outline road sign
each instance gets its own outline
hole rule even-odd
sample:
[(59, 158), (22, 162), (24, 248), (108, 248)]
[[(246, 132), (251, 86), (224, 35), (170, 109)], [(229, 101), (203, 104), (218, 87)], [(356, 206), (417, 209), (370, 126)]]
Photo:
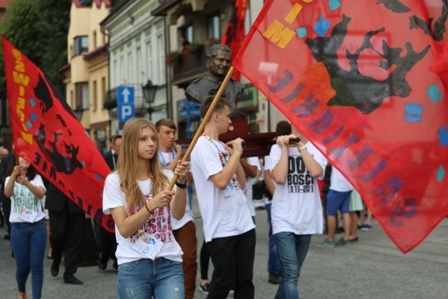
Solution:
[(135, 117), (135, 104), (134, 99), (135, 91), (134, 87), (128, 86), (121, 86), (117, 88), (117, 101), (118, 117), (118, 121), (123, 122), (124, 122), (134, 117)]

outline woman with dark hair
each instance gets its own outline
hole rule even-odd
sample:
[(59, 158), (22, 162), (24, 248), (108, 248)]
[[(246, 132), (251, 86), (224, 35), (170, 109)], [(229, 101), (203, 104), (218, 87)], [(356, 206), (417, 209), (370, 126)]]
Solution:
[(11, 212), (10, 216), (11, 228), (11, 241), (16, 263), (16, 278), (19, 294), (19, 298), (26, 298), (26, 282), (31, 270), (32, 278), (32, 299), (41, 298), (41, 294), (43, 282), (43, 268), (47, 237), (45, 218), (42, 199), (47, 191), (41, 177), (30, 163), (22, 157), (18, 157), (14, 155), (12, 160), (16, 163), (11, 163), (6, 175), (4, 192), (5, 196), (11, 198)]

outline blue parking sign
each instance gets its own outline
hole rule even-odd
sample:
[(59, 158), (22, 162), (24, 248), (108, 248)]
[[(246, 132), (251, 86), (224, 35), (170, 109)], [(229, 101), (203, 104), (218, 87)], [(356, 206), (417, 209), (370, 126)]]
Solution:
[(125, 122), (131, 118), (135, 117), (135, 103), (134, 99), (135, 92), (135, 88), (131, 86), (121, 86), (117, 88), (117, 101), (118, 117), (118, 121)]

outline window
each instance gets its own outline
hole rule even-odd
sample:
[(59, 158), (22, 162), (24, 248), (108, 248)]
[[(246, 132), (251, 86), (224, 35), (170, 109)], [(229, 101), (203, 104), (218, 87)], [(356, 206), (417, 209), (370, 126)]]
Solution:
[(97, 88), (97, 82), (95, 79), (93, 82), (93, 91), (92, 89), (93, 95), (93, 108), (95, 112), (98, 106)]
[(131, 50), (127, 53), (127, 78), (126, 78), (128, 83), (132, 83), (134, 82), (133, 78), (134, 72), (133, 56), (133, 54)]
[(165, 54), (165, 48), (163, 35), (159, 35), (157, 39), (158, 43), (159, 59), (158, 68), (159, 66), (159, 75), (158, 73), (159, 79), (158, 77), (160, 85), (161, 84), (165, 84), (166, 80), (166, 73)]
[(75, 89), (76, 105), (75, 109), (77, 108), (88, 109), (89, 107), (89, 98), (88, 83), (86, 82), (82, 82), (80, 83), (75, 83)]
[(112, 86), (120, 85), (119, 84), (119, 79), (117, 74), (119, 74), (118, 63), (117, 59), (114, 59), (113, 64), (113, 68), (111, 73), (112, 81), (111, 79)]
[[(141, 47), (137, 47), (136, 50), (136, 77), (141, 79), (143, 71), (141, 70), (141, 66), (143, 62), (142, 63), (141, 51)], [(145, 79), (136, 80), (139, 82), (142, 83), (144, 80)]]
[(185, 37), (190, 43), (193, 41), (193, 26), (191, 25), (188, 26), (181, 29), (180, 35)]
[(219, 12), (216, 13), (211, 15), (210, 14), (207, 18), (207, 38), (211, 39), (220, 40), (221, 35), (220, 24), (220, 19)]
[(153, 64), (152, 49), (152, 45), (150, 41), (149, 40), (146, 44), (146, 55), (147, 61), (146, 68), (147, 66), (146, 72), (146, 76), (145, 80), (148, 80), (153, 79)]
[(251, 21), (250, 6), (250, 2), (247, 3), (247, 8), (245, 18), (245, 35), (247, 35), (250, 29), (251, 25)]
[(106, 79), (107, 78), (103, 77), (101, 79), (101, 93), (102, 105), (101, 105), (103, 108), (104, 103), (106, 100)]
[(78, 55), (89, 52), (88, 51), (88, 37), (86, 36), (79, 36), (74, 38), (74, 55)]
[(96, 49), (97, 47), (97, 35), (96, 30), (94, 30), (92, 35), (93, 37), (93, 49)]
[(121, 55), (120, 58), (120, 68), (118, 72), (121, 76), (118, 83), (119, 85), (124, 84), (126, 84), (126, 77), (125, 79), (126, 73), (126, 66), (124, 58), (124, 55)]
[(79, 0), (79, 5), (81, 6), (88, 7), (92, 5), (92, 0)]

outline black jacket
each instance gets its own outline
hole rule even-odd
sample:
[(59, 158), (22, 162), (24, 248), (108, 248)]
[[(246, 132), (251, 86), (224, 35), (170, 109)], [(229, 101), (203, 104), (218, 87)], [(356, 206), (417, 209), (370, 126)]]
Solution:
[[(115, 170), (116, 168), (116, 164), (118, 160), (118, 156), (111, 153), (113, 152), (110, 151), (105, 154), (104, 153), (104, 158), (106, 162), (111, 170)], [(114, 164), (115, 161), (115, 166)]]
[(54, 185), (48, 182), (47, 182), (46, 186), (47, 186), (45, 206), (49, 211), (58, 212), (62, 211), (66, 204), (71, 213), (80, 213), (80, 214), (84, 213), (82, 209), (78, 206), (69, 198)]

